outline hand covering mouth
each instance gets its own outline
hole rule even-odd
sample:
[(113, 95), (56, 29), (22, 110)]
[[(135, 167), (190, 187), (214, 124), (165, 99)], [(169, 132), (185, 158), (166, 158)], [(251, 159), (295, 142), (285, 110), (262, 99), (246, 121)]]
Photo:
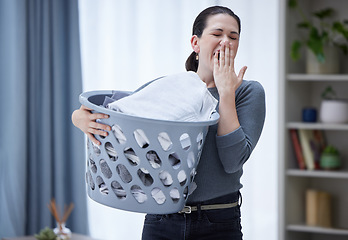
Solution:
[(215, 52), (214, 55), (215, 57), (215, 54), (218, 54), (218, 61), (220, 58), (220, 50), (219, 50)]

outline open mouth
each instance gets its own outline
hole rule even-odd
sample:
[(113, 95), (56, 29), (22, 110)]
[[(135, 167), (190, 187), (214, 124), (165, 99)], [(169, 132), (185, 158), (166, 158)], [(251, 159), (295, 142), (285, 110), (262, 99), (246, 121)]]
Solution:
[(219, 61), (220, 58), (220, 51), (218, 51), (213, 54), (215, 55), (216, 53)]

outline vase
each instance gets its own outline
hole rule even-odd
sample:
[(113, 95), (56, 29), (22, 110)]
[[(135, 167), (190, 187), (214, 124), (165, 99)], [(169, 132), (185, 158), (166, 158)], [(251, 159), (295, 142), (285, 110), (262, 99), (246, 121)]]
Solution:
[(320, 167), (325, 170), (335, 170), (340, 168), (341, 164), (340, 156), (338, 154), (326, 153), (322, 153), (321, 157), (320, 158)]
[(338, 48), (332, 45), (328, 45), (324, 46), (324, 51), (325, 61), (321, 63), (318, 60), (314, 53), (309, 49), (307, 47), (306, 60), (306, 72), (309, 74), (335, 74), (339, 73), (339, 68), (340, 64), (339, 59), (339, 53)]
[(344, 123), (348, 122), (348, 102), (344, 100), (323, 100), (321, 103), (320, 112), (320, 116), (321, 122), (326, 123)]
[(57, 240), (63, 240), (70, 239), (72, 234), (70, 229), (65, 226), (65, 223), (57, 223), (57, 227), (53, 229), (53, 231), (57, 236)]

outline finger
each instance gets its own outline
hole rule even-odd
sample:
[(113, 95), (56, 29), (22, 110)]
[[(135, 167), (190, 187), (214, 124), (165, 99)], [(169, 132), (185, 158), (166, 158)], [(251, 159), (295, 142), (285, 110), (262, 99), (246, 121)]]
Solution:
[(109, 118), (109, 115), (100, 113), (94, 113), (90, 115), (89, 114), (89, 119), (93, 121), (97, 119), (104, 119)]
[(90, 140), (95, 144), (97, 145), (101, 145), (100, 141), (99, 141), (95, 138), (93, 134), (88, 133), (87, 135)]
[(236, 54), (236, 53), (233, 49), (231, 44), (230, 52), (231, 56), (230, 61), (231, 61), (230, 66), (231, 64), (232, 69), (234, 69), (234, 62)]
[(81, 105), (80, 109), (85, 110), (91, 111), (94, 110), (83, 105)]
[(239, 72), (238, 77), (239, 80), (243, 80), (245, 72), (246, 72), (247, 68), (247, 66), (244, 66), (244, 68), (243, 66)]
[(220, 56), (219, 63), (220, 61), (220, 66), (224, 66), (225, 64), (225, 45), (226, 44), (222, 43), (222, 46), (220, 50)]
[(231, 47), (230, 49), (230, 43), (228, 43), (230, 42), (226, 43), (225, 52), (225, 64), (228, 66), (230, 66), (231, 61), (230, 56), (231, 56), (230, 51)]
[(105, 138), (108, 134), (108, 132), (101, 130), (93, 128), (88, 128), (87, 131), (89, 133), (91, 133), (95, 135), (105, 136)]
[(214, 58), (214, 72), (216, 72), (219, 66), (219, 58), (220, 50), (219, 50), (215, 53)]
[(111, 129), (111, 127), (110, 126), (105, 124), (99, 123), (92, 121), (94, 122), (89, 122), (89, 127), (96, 129), (104, 130), (106, 131), (110, 131)]

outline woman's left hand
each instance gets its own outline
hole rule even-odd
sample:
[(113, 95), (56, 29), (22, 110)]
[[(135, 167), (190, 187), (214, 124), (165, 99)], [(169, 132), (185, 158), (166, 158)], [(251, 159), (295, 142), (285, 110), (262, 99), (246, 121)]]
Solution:
[(233, 96), (236, 90), (242, 82), (247, 67), (245, 66), (240, 70), (238, 76), (236, 74), (234, 68), (234, 61), (236, 54), (232, 47), (232, 43), (227, 41), (223, 42), (220, 50), (220, 54), (215, 54), (214, 59), (214, 70), (213, 74), (214, 76), (214, 81), (220, 96), (225, 94)]

